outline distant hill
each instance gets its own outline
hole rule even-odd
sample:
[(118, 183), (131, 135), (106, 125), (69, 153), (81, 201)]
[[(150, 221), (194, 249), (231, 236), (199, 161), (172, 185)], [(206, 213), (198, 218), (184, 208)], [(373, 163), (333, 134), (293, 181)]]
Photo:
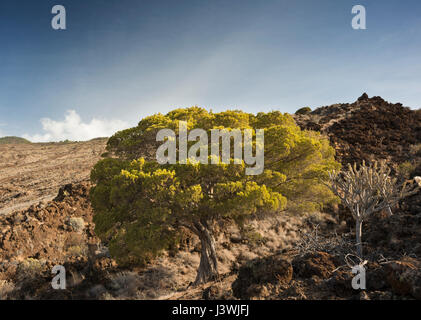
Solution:
[(19, 137), (12, 136), (8, 136), (6, 137), (1, 137), (0, 140), (0, 144), (30, 144), (31, 142), (23, 138)]

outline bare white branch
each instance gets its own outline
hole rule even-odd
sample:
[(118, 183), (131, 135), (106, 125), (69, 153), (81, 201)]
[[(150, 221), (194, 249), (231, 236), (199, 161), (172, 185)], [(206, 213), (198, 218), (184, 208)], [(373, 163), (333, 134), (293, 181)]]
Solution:
[(357, 169), (356, 163), (352, 166), (348, 164), (348, 170), (340, 172), (334, 171), (329, 173), (330, 181), (330, 188), (350, 210), (356, 222), (357, 251), (362, 257), (361, 234), (362, 223), (369, 215), (387, 208), (391, 212), (390, 208), (396, 204), (402, 199), (418, 192), (421, 185), (421, 177), (416, 177), (412, 180), (405, 181), (402, 186), (399, 186), (397, 178), (390, 175), (391, 171), (389, 167), (383, 162), (366, 165), (364, 161), (361, 166)]

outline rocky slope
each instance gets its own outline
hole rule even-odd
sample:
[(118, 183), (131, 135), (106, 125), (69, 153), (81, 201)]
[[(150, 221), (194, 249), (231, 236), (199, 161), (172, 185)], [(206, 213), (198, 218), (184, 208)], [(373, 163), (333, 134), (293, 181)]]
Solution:
[[(80, 184), (70, 184), (60, 189), (58, 196), (51, 201), (32, 206), (28, 209), (15, 212), (12, 214), (0, 216), (0, 297), (14, 299), (123, 299), (156, 299), (181, 297), (191, 291), (187, 289), (194, 279), (199, 260), (200, 245), (196, 238), (189, 234), (181, 246), (165, 253), (155, 262), (144, 268), (121, 268), (109, 257), (108, 252), (95, 235), (92, 220), (92, 209), (89, 202), (89, 190), (90, 186), (88, 182)], [(267, 256), (288, 248), (292, 249), (300, 237), (300, 232), (310, 232), (315, 217), (298, 217), (286, 214), (273, 219), (259, 221), (250, 225), (250, 229), (245, 233), (232, 226), (218, 237), (217, 245), (221, 276), (226, 279), (235, 274), (241, 265), (250, 260)], [(51, 271), (54, 265), (64, 265), (67, 273), (68, 286), (67, 290), (59, 291), (51, 289)], [(320, 223), (325, 224), (329, 219), (320, 218)], [(232, 297), (229, 290), (225, 293), (227, 298)]]
[(105, 151), (105, 146), (107, 139), (95, 139), (87, 142), (53, 143), (37, 144), (0, 144), (0, 215), (13, 212), (13, 211), (26, 208), (33, 204), (37, 204), (41, 200), (50, 200), (56, 196), (59, 188), (67, 184), (82, 181), (89, 179), (91, 167), (100, 159), (100, 155)]

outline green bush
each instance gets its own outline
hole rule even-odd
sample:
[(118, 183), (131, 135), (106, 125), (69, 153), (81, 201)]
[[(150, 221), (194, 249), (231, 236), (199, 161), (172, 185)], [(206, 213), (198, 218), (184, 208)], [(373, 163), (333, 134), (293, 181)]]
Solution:
[(312, 112), (311, 108), (309, 107), (304, 107), (299, 109), (294, 113), (298, 115), (303, 114), (308, 114)]
[(401, 163), (398, 168), (398, 172), (403, 178), (408, 179), (412, 177), (412, 173), (414, 172), (416, 168), (416, 164), (412, 163), (408, 161), (404, 161), (406, 162)]
[[(287, 206), (287, 200), (293, 203), (299, 199), (301, 206), (320, 207), (337, 199), (323, 182), (328, 179), (328, 172), (341, 166), (334, 160), (334, 150), (327, 139), (316, 132), (300, 130), (290, 115), (277, 112), (251, 114), (240, 111), (229, 111), (213, 113), (197, 107), (173, 110), (166, 115), (158, 114), (142, 119), (136, 127), (118, 132), (108, 140), (107, 149), (117, 157), (104, 159), (97, 163), (91, 173), (91, 179), (96, 185), (91, 190), (91, 198), (94, 211), (95, 232), (104, 241), (108, 243), (111, 255), (121, 264), (145, 264), (165, 249), (174, 245), (183, 229), (188, 229), (200, 238), (202, 246), (201, 258), (196, 283), (207, 281), (217, 275), (217, 262), (214, 242), (215, 224), (219, 222), (233, 222), (241, 225), (260, 214), (280, 214)], [(164, 128), (173, 129), (176, 133), (180, 120), (186, 121), (189, 129), (201, 128), (209, 132), (212, 128), (241, 129), (264, 129), (265, 138), (264, 151), (264, 173), (254, 176), (245, 175), (245, 163), (235, 164), (232, 158), (230, 164), (215, 165), (196, 163), (159, 165), (155, 160), (156, 150), (160, 143), (156, 141), (157, 132)], [(254, 233), (251, 238), (259, 240)]]

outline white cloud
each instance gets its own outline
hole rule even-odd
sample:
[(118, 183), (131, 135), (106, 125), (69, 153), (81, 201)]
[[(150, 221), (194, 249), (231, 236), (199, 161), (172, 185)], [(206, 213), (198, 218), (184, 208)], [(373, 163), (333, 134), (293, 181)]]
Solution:
[(82, 122), (81, 118), (75, 110), (67, 110), (64, 121), (57, 121), (47, 118), (40, 119), (44, 133), (33, 135), (24, 134), (23, 137), (33, 142), (46, 142), (67, 140), (80, 141), (84, 141), (99, 137), (108, 137), (115, 133), (115, 132), (129, 127), (128, 123), (120, 120), (108, 120), (104, 119), (102, 120), (94, 118), (88, 123)]

